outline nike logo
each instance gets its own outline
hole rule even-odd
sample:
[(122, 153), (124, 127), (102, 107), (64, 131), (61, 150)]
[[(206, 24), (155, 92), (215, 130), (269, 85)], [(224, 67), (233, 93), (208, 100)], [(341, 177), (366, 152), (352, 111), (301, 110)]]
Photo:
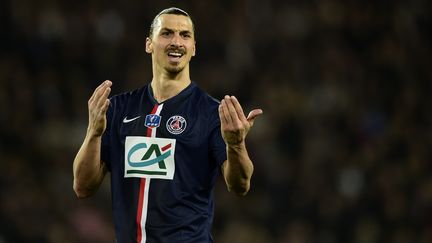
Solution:
[(123, 120), (123, 123), (128, 123), (133, 121), (141, 117), (139, 116), (129, 119), (128, 120), (126, 116)]

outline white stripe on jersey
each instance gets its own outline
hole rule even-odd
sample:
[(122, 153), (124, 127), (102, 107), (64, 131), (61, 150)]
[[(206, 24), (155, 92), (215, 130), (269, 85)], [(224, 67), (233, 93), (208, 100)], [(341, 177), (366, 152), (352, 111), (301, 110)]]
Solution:
[[(149, 189), (150, 183), (150, 178), (144, 178), (140, 180), (146, 180), (145, 183), (143, 196), (144, 198), (141, 212), (141, 220), (140, 224), (141, 232), (141, 241), (138, 243), (145, 243), (146, 241), (146, 231), (145, 229), (147, 216), (148, 204)], [(163, 107), (163, 104), (159, 104), (154, 114), (159, 116)], [(151, 129), (151, 136), (149, 137), (156, 137), (156, 133), (157, 127), (153, 127), (155, 128), (149, 128), (147, 129)]]

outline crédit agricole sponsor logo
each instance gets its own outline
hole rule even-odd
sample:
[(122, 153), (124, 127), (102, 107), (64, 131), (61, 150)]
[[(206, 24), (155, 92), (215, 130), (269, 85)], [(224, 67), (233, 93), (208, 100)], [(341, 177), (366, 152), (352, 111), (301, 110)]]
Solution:
[(175, 165), (174, 157), (176, 140), (174, 139), (149, 137), (133, 136), (128, 136), (125, 140), (125, 172), (124, 177), (156, 178), (173, 180)]

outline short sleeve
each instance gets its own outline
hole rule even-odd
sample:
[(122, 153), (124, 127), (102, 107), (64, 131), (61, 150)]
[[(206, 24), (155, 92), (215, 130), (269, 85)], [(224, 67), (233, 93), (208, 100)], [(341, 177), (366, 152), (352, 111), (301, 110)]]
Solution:
[(216, 109), (216, 113), (213, 117), (213, 120), (211, 121), (210, 134), (210, 148), (212, 156), (212, 157), (219, 167), (220, 167), (227, 158), (226, 149), (226, 145), (222, 137), (220, 125), (220, 120)]

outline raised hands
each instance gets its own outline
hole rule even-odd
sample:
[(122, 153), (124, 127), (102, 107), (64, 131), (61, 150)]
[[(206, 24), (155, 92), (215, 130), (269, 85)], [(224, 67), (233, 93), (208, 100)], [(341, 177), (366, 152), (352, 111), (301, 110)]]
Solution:
[(106, 112), (109, 105), (109, 101), (108, 97), (111, 91), (112, 81), (106, 80), (96, 88), (94, 92), (88, 101), (89, 121), (87, 133), (91, 136), (101, 136), (106, 128)]
[(238, 145), (244, 142), (246, 136), (250, 129), (253, 125), (255, 118), (262, 114), (264, 112), (260, 109), (255, 109), (250, 112), (247, 117), (245, 115), (241, 106), (239, 102), (235, 96), (230, 96), (226, 95), (222, 100), (219, 109), (219, 115), (221, 123), (221, 128), (222, 136), (226, 144), (230, 146), (234, 145)]

